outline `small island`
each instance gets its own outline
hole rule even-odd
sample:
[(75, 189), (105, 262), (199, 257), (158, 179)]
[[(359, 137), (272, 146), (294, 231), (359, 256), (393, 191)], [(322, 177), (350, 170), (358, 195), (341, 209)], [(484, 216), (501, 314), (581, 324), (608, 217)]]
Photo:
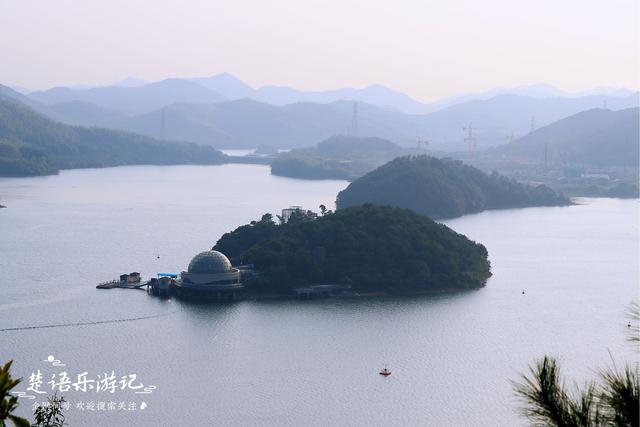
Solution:
[(254, 221), (222, 236), (212, 249), (227, 255), (235, 265), (252, 265), (256, 275), (243, 280), (247, 293), (290, 295), (303, 287), (324, 286), (347, 287), (355, 293), (408, 294), (447, 290), (475, 289), (482, 287), (491, 275), (486, 247), (426, 217), (405, 209), (368, 205), (343, 209), (334, 213), (321, 206), (321, 215), (316, 218), (304, 211), (294, 212), (288, 219), (281, 218), (278, 225), (270, 214), (266, 214), (258, 221)]
[(526, 185), (496, 173), (488, 174), (474, 167), (466, 165), (458, 160), (437, 158), (424, 155), (397, 158), (356, 180), (338, 194), (336, 204), (339, 209), (369, 203), (407, 208), (432, 218), (450, 218), (491, 209), (542, 206), (565, 206), (571, 203), (567, 198), (542, 185), (534, 186)]

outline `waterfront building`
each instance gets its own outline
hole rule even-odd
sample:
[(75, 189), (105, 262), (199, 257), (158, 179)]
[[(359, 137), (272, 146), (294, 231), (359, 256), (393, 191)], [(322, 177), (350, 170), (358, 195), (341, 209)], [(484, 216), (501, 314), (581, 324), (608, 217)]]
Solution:
[(291, 206), (288, 208), (282, 209), (281, 214), (282, 222), (284, 223), (288, 222), (290, 218), (294, 215), (303, 215), (310, 218), (314, 219), (318, 216), (315, 212), (308, 210), (305, 211), (302, 206)]
[(240, 294), (244, 287), (241, 281), (241, 277), (240, 270), (232, 267), (231, 263), (225, 255), (215, 250), (208, 250), (200, 253), (193, 258), (189, 264), (187, 271), (181, 273), (181, 279), (174, 285), (177, 296), (200, 297), (222, 299), (230, 299), (237, 298)]
[(282, 209), (282, 214), (281, 216), (284, 223), (288, 222), (292, 215), (299, 213), (304, 212), (301, 206), (291, 206), (288, 208)]
[(134, 283), (138, 283), (141, 281), (141, 277), (139, 272), (132, 272), (132, 273), (120, 275), (120, 283), (127, 284)]

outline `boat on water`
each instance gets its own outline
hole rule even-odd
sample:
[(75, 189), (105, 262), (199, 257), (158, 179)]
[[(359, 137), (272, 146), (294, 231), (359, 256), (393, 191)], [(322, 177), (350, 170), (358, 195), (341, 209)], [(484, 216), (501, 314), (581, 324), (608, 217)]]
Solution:
[(118, 286), (120, 282), (115, 280), (111, 280), (113, 281), (109, 281), (103, 282), (97, 285), (96, 288), (101, 289), (110, 289), (114, 288)]
[(391, 375), (391, 371), (385, 366), (379, 373), (381, 375), (386, 377)]
[(136, 272), (120, 275), (119, 280), (114, 280), (103, 282), (97, 285), (96, 288), (101, 289), (123, 288), (132, 289), (136, 288), (140, 288), (146, 284), (141, 282), (141, 278), (140, 273)]

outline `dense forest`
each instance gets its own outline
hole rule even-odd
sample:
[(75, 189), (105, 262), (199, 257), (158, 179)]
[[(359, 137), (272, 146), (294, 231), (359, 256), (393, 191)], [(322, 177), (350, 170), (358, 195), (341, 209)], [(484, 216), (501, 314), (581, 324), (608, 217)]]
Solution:
[(441, 159), (424, 155), (397, 158), (351, 183), (347, 188), (339, 193), (336, 202), (338, 208), (342, 208), (370, 203), (407, 208), (432, 218), (449, 218), (490, 209), (537, 206), (557, 206), (570, 204), (569, 200), (543, 185), (529, 186), (495, 173), (487, 174), (473, 167), (465, 165), (460, 161)]
[(143, 164), (221, 164), (225, 155), (210, 147), (204, 147), (191, 143), (161, 142), (152, 138), (123, 132), (97, 128), (76, 127), (55, 122), (43, 116), (19, 102), (0, 98), (0, 176), (26, 176), (54, 174), (60, 169)]
[(245, 283), (251, 291), (288, 293), (292, 287), (324, 283), (350, 283), (354, 290), (397, 293), (449, 289), (467, 289), (482, 287), (491, 273), (485, 247), (428, 218), (406, 209), (369, 205), (338, 210), (335, 214), (328, 212), (315, 220), (303, 215), (295, 215), (285, 224), (276, 224), (269, 214), (222, 236), (213, 248), (226, 254), (236, 263), (252, 263), (261, 274)]
[(407, 150), (385, 139), (372, 137), (334, 136), (324, 140), (313, 147), (292, 150), (289, 152), (280, 154), (277, 159), (272, 162), (271, 169), (272, 174), (304, 179), (340, 179), (353, 180), (392, 159), (407, 153)]

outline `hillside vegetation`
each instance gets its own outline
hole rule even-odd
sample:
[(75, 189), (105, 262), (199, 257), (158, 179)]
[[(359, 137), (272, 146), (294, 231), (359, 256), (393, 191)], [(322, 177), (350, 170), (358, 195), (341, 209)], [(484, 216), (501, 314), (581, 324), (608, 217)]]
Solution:
[(630, 108), (616, 111), (600, 109), (593, 109), (576, 114), (553, 123), (497, 149), (497, 152), (506, 154), (514, 158), (526, 159), (540, 163), (544, 160), (546, 151), (547, 161), (551, 164), (580, 164), (607, 167), (616, 166), (637, 168), (639, 164), (640, 118), (640, 108)]
[(289, 152), (280, 154), (277, 159), (272, 162), (271, 169), (271, 174), (306, 179), (343, 179), (352, 180), (388, 161), (407, 152), (407, 150), (385, 139), (369, 137), (335, 136), (324, 140), (312, 148), (294, 149)]
[(490, 266), (485, 247), (428, 218), (405, 209), (368, 205), (344, 209), (312, 220), (302, 215), (294, 216), (286, 224), (276, 225), (268, 214), (260, 220), (244, 226), (222, 236), (213, 248), (230, 256), (235, 262), (253, 263), (261, 276), (246, 283), (252, 291), (278, 292), (287, 293), (292, 287), (324, 283), (349, 283), (356, 290), (395, 293), (449, 289), (467, 289), (482, 287), (490, 274)]
[(482, 211), (482, 210), (534, 206), (556, 206), (570, 204), (567, 199), (543, 185), (535, 187), (525, 185), (495, 173), (490, 175), (459, 161), (442, 160), (427, 155), (397, 158), (356, 180), (338, 194), (336, 204), (339, 209), (369, 203), (407, 208), (432, 218), (449, 218)]
[(204, 147), (189, 143), (161, 142), (148, 137), (108, 129), (78, 127), (61, 124), (48, 119), (19, 102), (0, 98), (0, 176), (27, 176), (57, 173), (58, 169), (114, 166), (140, 164), (215, 164), (223, 162), (224, 155), (210, 147)]

